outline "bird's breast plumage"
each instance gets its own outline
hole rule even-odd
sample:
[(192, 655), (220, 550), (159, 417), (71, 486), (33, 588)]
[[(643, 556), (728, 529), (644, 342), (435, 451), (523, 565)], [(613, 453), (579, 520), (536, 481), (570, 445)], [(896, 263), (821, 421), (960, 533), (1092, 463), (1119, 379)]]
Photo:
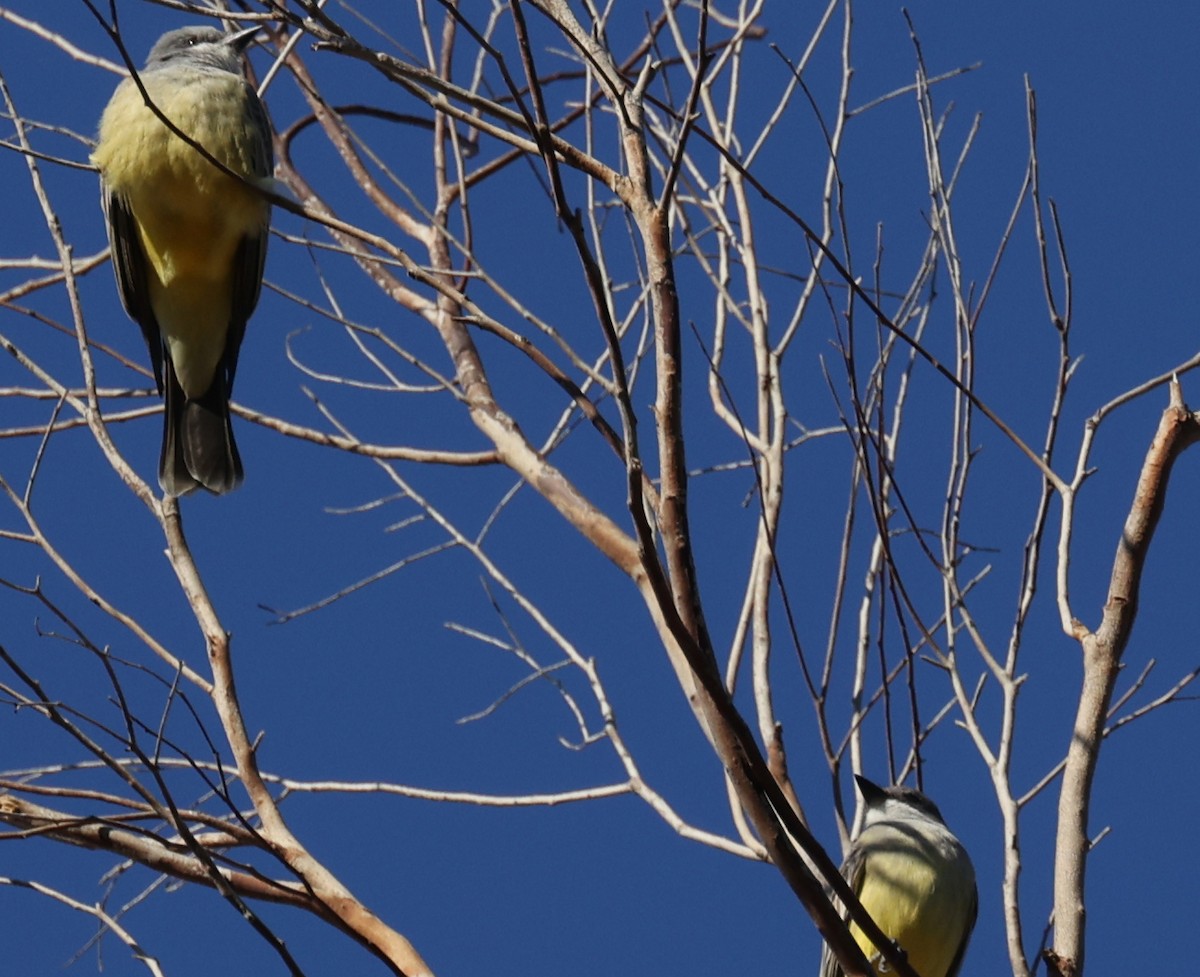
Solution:
[[(931, 831), (931, 825), (923, 824), (921, 832), (907, 831), (903, 822), (891, 822), (869, 826), (860, 836), (865, 862), (859, 898), (884, 932), (903, 949), (909, 962), (922, 977), (945, 977), (955, 957), (959, 943), (946, 935), (964, 932), (974, 916), (975, 874), (965, 850), (948, 830)], [(854, 932), (861, 945), (868, 943), (861, 932)]]
[[(269, 203), (251, 187), (218, 169), (170, 129), (152, 111), (131, 79), (121, 83), (101, 119), (99, 143), (94, 157), (109, 191), (124, 196), (142, 221), (153, 214), (159, 227), (143, 227), (154, 236), (175, 234), (178, 240), (170, 242), (186, 253), (188, 241), (220, 241), (231, 250), (241, 236), (258, 232), (269, 219)], [(264, 147), (262, 132), (247, 123), (261, 112), (256, 96), (242, 77), (228, 73), (203, 73), (185, 68), (169, 68), (145, 73), (141, 78), (148, 95), (163, 115), (235, 173), (255, 183), (270, 177), (269, 147)]]

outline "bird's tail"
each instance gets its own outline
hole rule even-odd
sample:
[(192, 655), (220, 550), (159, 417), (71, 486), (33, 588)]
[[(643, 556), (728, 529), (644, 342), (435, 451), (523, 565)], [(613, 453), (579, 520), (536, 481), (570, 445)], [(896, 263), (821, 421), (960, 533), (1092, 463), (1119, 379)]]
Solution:
[(200, 487), (219, 495), (237, 488), (243, 482), (244, 472), (233, 434), (228, 402), (228, 383), (224, 370), (218, 370), (208, 391), (200, 398), (187, 398), (179, 383), (168, 354), (165, 365), (165, 422), (158, 480), (165, 493), (174, 496), (184, 495)]

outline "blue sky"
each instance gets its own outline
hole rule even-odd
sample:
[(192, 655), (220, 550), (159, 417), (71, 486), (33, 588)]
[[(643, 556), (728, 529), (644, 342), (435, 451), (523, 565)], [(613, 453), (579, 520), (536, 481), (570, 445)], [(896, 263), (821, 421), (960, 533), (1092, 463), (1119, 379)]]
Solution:
[[(371, 463), (239, 422), (248, 481), (235, 495), (183, 501), (188, 538), (234, 645), (241, 694), (266, 770), (305, 780), (382, 780), (436, 789), (515, 793), (565, 790), (619, 780), (617, 764), (601, 749), (565, 750), (557, 740), (578, 737), (571, 716), (546, 682), (525, 688), (488, 719), (462, 724), (525, 674), (513, 659), (445, 625), (505, 635), (476, 564), (459, 551), (422, 560), (325, 609), (276, 625), (275, 614), (305, 606), (442, 540)], [(1083, 356), (1065, 413), (1059, 471), (1070, 472), (1085, 419), (1113, 396), (1182, 362), (1197, 349), (1192, 282), (1199, 220), (1200, 121), (1196, 109), (1200, 9), (1178, 1), (1136, 11), (1118, 3), (913, 2), (908, 5), (931, 74), (978, 63), (979, 68), (934, 89), (939, 109), (953, 102), (946, 144), (957, 148), (977, 112), (982, 123), (959, 187), (957, 220), (969, 278), (983, 279), (1023, 177), (1028, 152), (1023, 78), (1038, 91), (1041, 183), (1060, 211), (1073, 275), (1075, 356)], [(392, 797), (293, 795), (283, 807), (295, 832), (377, 913), (409, 937), (439, 974), (814, 974), (820, 941), (775, 870), (685, 841), (632, 796), (543, 809), (500, 810)], [(651, 781), (686, 819), (707, 830), (730, 833), (720, 768), (697, 729), (633, 588), (528, 490), (519, 491), (488, 536), (504, 567), (601, 670), (625, 735)], [(1197, 726), (1192, 705), (1178, 704), (1138, 721), (1106, 743), (1097, 779), (1091, 830), (1111, 829), (1088, 864), (1089, 973), (1186, 972), (1192, 954), (1172, 933), (1200, 901), (1196, 843), (1176, 831), (1200, 801), (1189, 757)], [(163, 552), (162, 534), (80, 430), (51, 438), (34, 504), (47, 532), (87, 578), (191, 663), (203, 665), (203, 647)], [(328, 322), (268, 290), (246, 336), (235, 396), (250, 408), (326, 429), (303, 387), (379, 442), (478, 450), (483, 440), (444, 398), (358, 392), (321, 384), (289, 364), (286, 349), (314, 369), (372, 375)], [(1040, 444), (1051, 343), (1026, 209), (980, 330), (980, 392), (1029, 441)], [(869, 242), (883, 221), (896, 284), (902, 283), (928, 207), (915, 106), (908, 96), (866, 116), (849, 138), (843, 172), (855, 239)], [(571, 255), (527, 168), (516, 167), (475, 205), (478, 240), (493, 273), (520, 281), (533, 310), (582, 333), (595, 328)], [(1122, 689), (1155, 658), (1144, 701), (1196, 666), (1194, 567), (1196, 461), (1181, 459), (1148, 568)], [(926, 787), (973, 855), (981, 880), (981, 917), (962, 976), (1007, 973), (999, 891), (1002, 840), (986, 773), (962, 731), (947, 723), (927, 747)], [(1079, 616), (1094, 627), (1137, 470), (1166, 398), (1158, 391), (1104, 422), (1076, 530), (1071, 587)], [(274, 954), (209, 890), (156, 891), (126, 921), (170, 975), (283, 972)], [(781, 562), (807, 648), (822, 646), (845, 484), (843, 448), (817, 444), (799, 455)], [(998, 645), (1006, 639), (1036, 476), (982, 421), (971, 533), (995, 568), (977, 610)], [(1078, 647), (1060, 633), (1048, 573), (1026, 638), (1015, 784), (1027, 790), (1064, 751), (1079, 680)], [(116, 80), (0, 19), (0, 70), (23, 114), (90, 136)], [(745, 474), (699, 476), (691, 488), (702, 589), (717, 646), (728, 644), (755, 522)], [(0, 589), (0, 642), (60, 696), (112, 721), (104, 675), (86, 655), (41, 631), (62, 631), (42, 607)], [(13, 974), (56, 974), (92, 932), (88, 920), (20, 889), (0, 887), (0, 936)], [(915, 64), (901, 9), (862, 3), (855, 8), (855, 105), (910, 82)], [(836, 854), (827, 775), (813, 747), (811, 710), (782, 639), (775, 687), (789, 735), (793, 774), (818, 836)], [(0, 538), (0, 578), (29, 586), (34, 580), (99, 642), (140, 663), (146, 654), (28, 545)], [(87, 902), (103, 899), (112, 859), (39, 841), (0, 845), (0, 876), (45, 879)], [(801, 215), (815, 219), (821, 146), (811, 115), (795, 104), (759, 172)], [(399, 472), (464, 526), (477, 530), (516, 478), (505, 471), (402, 466)], [(341, 936), (285, 910), (262, 908), (309, 974), (382, 974), (383, 968)], [(1025, 812), (1023, 893), (1030, 952), (1049, 912), (1056, 783)], [(321, 260), (349, 315), (436, 359), (429, 331), (337, 260)], [(4, 151), (0, 258), (53, 254), (21, 159)], [(45, 166), (50, 192), (78, 257), (105, 247), (93, 173)], [(90, 334), (143, 364), (141, 335), (121, 310), (107, 266), (82, 281)], [(75, 754), (43, 721), (0, 711), (0, 769), (13, 770)], [(561, 400), (484, 339), (502, 394), (537, 441)], [(585, 428), (556, 457), (608, 511), (621, 515), (624, 484)], [(87, 51), (116, 58), (82, 4), (17, 0), (0, 8), (41, 21)], [(834, 361), (829, 332), (808, 334), (792, 363), (809, 425), (835, 421), (817, 358)], [(0, 306), (0, 332), (78, 383), (77, 350), (29, 318)], [(418, 193), (427, 190), (427, 135), (379, 128), (374, 144)], [(267, 282), (322, 303), (308, 253), (277, 239), (268, 258)], [(162, 31), (190, 21), (179, 12), (128, 0), (117, 5), (136, 60)], [(386, 96), (366, 68), (307, 51), (337, 101)], [(766, 15), (771, 41), (794, 58), (813, 25), (807, 6), (775, 0)], [(143, 477), (152, 478), (161, 423), (157, 414), (118, 427), (117, 442)], [(743, 458), (728, 432), (700, 430), (688, 460), (698, 466)], [(0, 474), (20, 486), (38, 445), (32, 439), (0, 442)], [(337, 166), (314, 133), (301, 139), (304, 166), (337, 187)], [(556, 654), (506, 597), (496, 603), (543, 664)], [(916, 430), (902, 476), (919, 484), (938, 437)], [(0, 427), (46, 419), (47, 405), (4, 397)], [(765, 52), (753, 62), (765, 101), (787, 81), (781, 61)], [(299, 104), (283, 78), (266, 96), (278, 128), (295, 120)], [(828, 97), (836, 50), (827, 41), (811, 74), (815, 97)], [(117, 880), (110, 904), (119, 906), (155, 879), (138, 868)], [(774, 254), (805, 254), (794, 229), (766, 221)], [(82, 162), (88, 153), (77, 140), (41, 133), (39, 147)], [(107, 974), (145, 972), (110, 940), (101, 953)], [(162, 690), (150, 679), (129, 675), (130, 689), (150, 717)], [(866, 774), (887, 779), (882, 735), (868, 732)], [(146, 388), (148, 380), (105, 360), (101, 382)], [(344, 217), (387, 228), (349, 195), (334, 198)], [(276, 230), (324, 239), (291, 215), (276, 214)], [(5, 357), (0, 386), (29, 385), (31, 378)], [(359, 9), (387, 22), (396, 2), (364, 0)], [(30, 300), (40, 311), (66, 318), (60, 294)], [(12, 509), (0, 510), (0, 530), (21, 528)], [(0, 269), (0, 291), (27, 274)], [(93, 948), (72, 969), (97, 970)], [(930, 404), (946, 392), (926, 376)], [(684, 299), (685, 318), (708, 314)]]

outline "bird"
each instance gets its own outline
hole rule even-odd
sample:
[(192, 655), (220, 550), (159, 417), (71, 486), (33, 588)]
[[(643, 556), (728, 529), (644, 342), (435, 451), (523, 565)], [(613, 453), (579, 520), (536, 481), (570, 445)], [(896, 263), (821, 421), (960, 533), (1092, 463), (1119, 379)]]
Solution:
[[(862, 829), (841, 867), (841, 874), (883, 933), (890, 938), (919, 977), (957, 977), (977, 918), (978, 896), (975, 871), (968, 853), (945, 823), (936, 805), (919, 790), (902, 786), (882, 788), (857, 774), (855, 778), (865, 807)], [(845, 914), (852, 935), (878, 975), (891, 969), (875, 945)], [(826, 945), (822, 957), (820, 977), (844, 977), (841, 966)]]
[[(266, 108), (243, 74), (243, 54), (259, 27), (226, 34), (212, 26), (189, 26), (167, 32), (154, 44), (138, 79), (126, 78), (117, 87), (100, 120), (98, 141), (91, 158), (100, 171), (102, 200), (119, 294), (127, 314), (139, 324), (148, 348), (158, 391), (166, 405), (158, 478), (165, 494), (180, 497), (200, 487), (220, 496), (242, 484), (244, 471), (231, 426), (229, 403), (243, 334), (260, 295), (270, 223), (270, 202), (261, 191), (274, 189), (272, 136)], [(147, 97), (158, 111), (235, 175), (223, 172), (167, 126), (146, 101)]]

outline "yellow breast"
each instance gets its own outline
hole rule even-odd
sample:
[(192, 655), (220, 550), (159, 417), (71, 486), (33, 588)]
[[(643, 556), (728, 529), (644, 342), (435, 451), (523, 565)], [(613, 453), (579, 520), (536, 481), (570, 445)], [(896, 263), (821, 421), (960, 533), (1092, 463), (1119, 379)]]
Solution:
[[(125, 198), (139, 223), (147, 253), (161, 282), (168, 284), (179, 275), (214, 280), (226, 277), (237, 242), (247, 234), (257, 233), (268, 221), (268, 203), (250, 187), (215, 168), (189, 144), (170, 131), (148, 107), (131, 79), (120, 84), (101, 119), (99, 143), (93, 157), (109, 189)], [(253, 180), (269, 174), (255, 174), (256, 142), (247, 124), (246, 103), (248, 92), (242, 79), (231, 75), (198, 75), (195, 71), (159, 71), (142, 76), (149, 95), (165, 116), (233, 171)]]
[[(132, 215), (149, 265), (146, 278), (151, 308), (169, 346), (181, 383), (190, 396), (200, 395), (207, 387), (223, 352), (231, 311), (235, 252), (243, 238), (265, 233), (269, 220), (269, 203), (250, 186), (217, 168), (174, 132), (148, 107), (132, 79), (120, 83), (101, 119), (98, 144), (92, 158), (99, 168), (107, 191), (119, 197)], [(152, 101), (169, 120), (232, 171), (252, 181), (265, 180), (262, 134), (254, 129), (258, 117), (247, 107), (254, 96), (241, 77), (226, 73), (203, 73), (184, 67), (153, 70), (140, 76)]]
[[(861, 840), (867, 852), (859, 899), (879, 926), (905, 952), (907, 960), (921, 977), (945, 977), (958, 951), (973, 906), (974, 872), (960, 848), (941, 848), (891, 830), (881, 831), (877, 828), (864, 832)], [(853, 923), (851, 932), (880, 975), (888, 971), (874, 946)]]

